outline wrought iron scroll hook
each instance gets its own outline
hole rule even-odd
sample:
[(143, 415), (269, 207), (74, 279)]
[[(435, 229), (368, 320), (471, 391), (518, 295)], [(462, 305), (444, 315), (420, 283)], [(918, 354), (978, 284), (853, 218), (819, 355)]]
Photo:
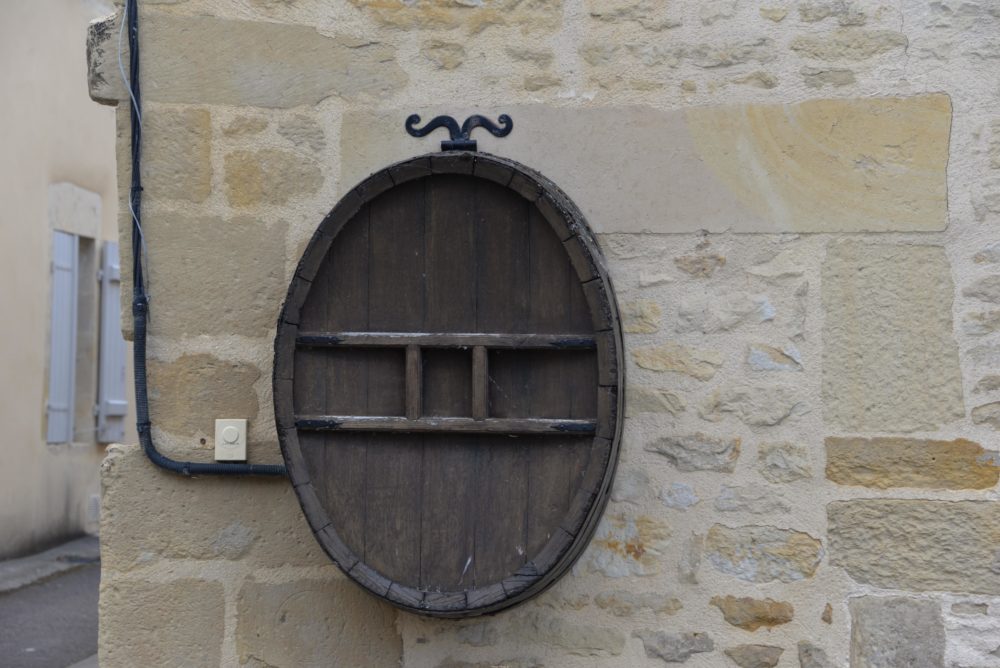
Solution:
[(416, 137), (423, 137), (438, 128), (444, 127), (448, 129), (451, 139), (442, 141), (441, 146), (442, 151), (456, 150), (477, 151), (477, 141), (470, 138), (471, 131), (478, 127), (482, 127), (497, 137), (504, 137), (510, 134), (513, 128), (513, 120), (506, 114), (501, 114), (498, 118), (499, 125), (488, 118), (478, 114), (468, 117), (460, 127), (453, 117), (443, 115), (433, 118), (422, 128), (415, 127), (421, 122), (421, 117), (417, 114), (412, 114), (406, 119), (405, 127), (409, 135)]

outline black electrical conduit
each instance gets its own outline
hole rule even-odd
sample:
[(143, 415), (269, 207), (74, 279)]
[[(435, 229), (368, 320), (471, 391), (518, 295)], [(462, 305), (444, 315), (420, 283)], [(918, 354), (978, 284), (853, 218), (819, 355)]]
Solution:
[(134, 357), (134, 372), (138, 436), (146, 456), (156, 465), (167, 470), (188, 476), (201, 475), (255, 475), (278, 476), (286, 475), (286, 468), (282, 465), (186, 462), (177, 461), (159, 453), (152, 440), (147, 391), (146, 360), (146, 332), (149, 300), (145, 290), (142, 265), (143, 247), (140, 213), (142, 187), (140, 170), (141, 150), (141, 110), (139, 76), (138, 20), (137, 0), (127, 0), (125, 12), (127, 19), (130, 74), (129, 78), (131, 118), (131, 185), (129, 201), (132, 218)]

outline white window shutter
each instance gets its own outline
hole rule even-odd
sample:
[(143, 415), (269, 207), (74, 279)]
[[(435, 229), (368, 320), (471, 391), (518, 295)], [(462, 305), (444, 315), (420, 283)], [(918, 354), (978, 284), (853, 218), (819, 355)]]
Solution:
[(98, 423), (97, 440), (102, 443), (119, 442), (124, 438), (125, 419), (128, 412), (126, 373), (126, 362), (127, 348), (120, 329), (120, 302), (121, 280), (118, 243), (107, 242), (103, 245), (101, 279), (100, 356), (98, 398)]
[(47, 405), (47, 442), (52, 443), (72, 442), (73, 432), (77, 320), (79, 240), (77, 236), (56, 231), (53, 238), (51, 270), (52, 290), (51, 302), (49, 395)]

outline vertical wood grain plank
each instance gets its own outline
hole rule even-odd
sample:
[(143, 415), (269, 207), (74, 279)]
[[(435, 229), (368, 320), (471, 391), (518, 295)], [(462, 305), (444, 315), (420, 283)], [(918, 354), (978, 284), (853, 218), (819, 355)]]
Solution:
[[(373, 568), (391, 580), (409, 583), (418, 582), (420, 570), (421, 481), (423, 457), (423, 437), (415, 435), (394, 435), (377, 433), (372, 435), (367, 454), (365, 502), (365, 560)], [(371, 201), (368, 283), (368, 327), (375, 331), (411, 331), (424, 325), (424, 244), (423, 183), (418, 179), (388, 191)], [(393, 358), (370, 357), (367, 414), (381, 414), (398, 407), (405, 416), (406, 365), (403, 350), (385, 351), (398, 354), (402, 363), (397, 368)]]
[[(477, 248), (477, 331), (494, 332), (528, 332), (530, 248), (528, 234), (528, 202), (509, 191), (489, 182), (479, 182), (476, 193), (479, 210), (476, 220)], [(526, 515), (528, 511), (528, 450), (522, 439), (482, 437), (477, 478), (478, 483), (475, 558), (476, 583), (487, 584), (508, 576), (526, 562)], [(499, 417), (524, 412), (527, 400), (523, 392), (527, 377), (526, 369), (505, 365), (489, 375), (491, 387), (500, 389), (490, 397), (490, 413)], [(492, 369), (494, 356), (503, 353), (491, 350), (489, 365)]]
[[(306, 438), (300, 433), (303, 456), (316, 470), (311, 476), (318, 497), (325, 507), (343, 542), (359, 555), (364, 551), (363, 506), (357, 501), (364, 498), (366, 457), (368, 434), (339, 434), (317, 435)], [(308, 303), (319, 319), (317, 326), (330, 330), (366, 328), (368, 323), (368, 226), (369, 208), (365, 206), (343, 227), (314, 281)], [(296, 356), (315, 355), (314, 370), (322, 376), (324, 386), (316, 391), (326, 414), (365, 414), (368, 383), (368, 363), (363, 350), (317, 351), (299, 350)]]
[[(420, 586), (433, 590), (464, 591), (473, 587), (474, 528), (475, 524), (476, 464), (480, 446), (478, 435), (454, 435), (425, 438), (422, 499), (423, 507)], [(426, 240), (426, 328), (430, 331), (457, 332), (474, 331), (476, 294), (475, 207), (473, 180), (467, 177), (448, 175), (425, 179)], [(425, 350), (425, 412), (430, 415), (468, 416), (472, 410), (468, 386), (471, 373), (470, 352), (462, 350)]]
[[(580, 284), (559, 239), (537, 208), (530, 209), (530, 326), (538, 332), (583, 331), (589, 329), (590, 320)], [(575, 488), (584, 472), (591, 439), (586, 437), (562, 437), (529, 450), (529, 487), (532, 493), (527, 532), (527, 548), (530, 557), (538, 554), (553, 535), (569, 511)], [(577, 417), (573, 404), (585, 406), (588, 400), (579, 401), (576, 397), (593, 393), (595, 383), (588, 384), (587, 366), (593, 364), (594, 355), (589, 351), (524, 351), (521, 357), (531, 372), (529, 413), (536, 417)]]

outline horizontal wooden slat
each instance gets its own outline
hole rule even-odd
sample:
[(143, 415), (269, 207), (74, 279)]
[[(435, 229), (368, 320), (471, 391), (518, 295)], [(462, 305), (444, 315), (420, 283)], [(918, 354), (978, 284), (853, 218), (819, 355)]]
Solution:
[(300, 332), (297, 337), (297, 345), (305, 347), (386, 347), (415, 345), (423, 347), (462, 348), (481, 346), (488, 348), (529, 349), (596, 349), (596, 340), (592, 334), (501, 334), (479, 333), (371, 332)]
[(305, 430), (364, 431), (434, 432), (509, 434), (550, 434), (554, 435), (577, 434), (583, 435), (596, 433), (596, 421), (575, 419), (501, 418), (488, 418), (484, 420), (462, 417), (424, 417), (419, 419), (391, 416), (351, 416), (297, 415), (296, 428)]

